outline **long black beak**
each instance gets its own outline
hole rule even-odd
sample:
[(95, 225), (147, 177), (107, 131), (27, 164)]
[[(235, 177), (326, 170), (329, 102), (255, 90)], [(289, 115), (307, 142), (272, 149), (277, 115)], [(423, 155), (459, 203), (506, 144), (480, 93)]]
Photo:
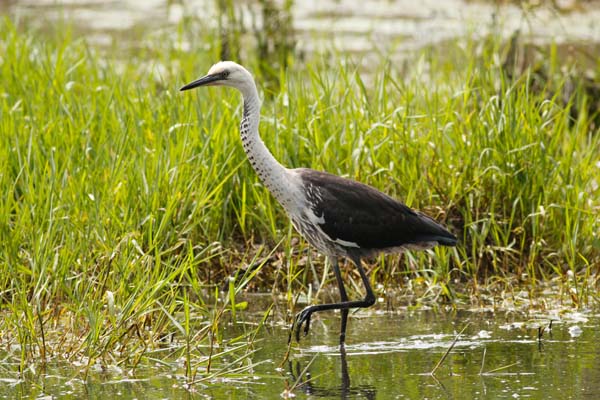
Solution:
[(207, 85), (213, 82), (218, 81), (224, 79), (222, 74), (214, 74), (210, 75), (207, 75), (182, 87), (180, 90), (181, 91), (189, 90), (197, 87)]

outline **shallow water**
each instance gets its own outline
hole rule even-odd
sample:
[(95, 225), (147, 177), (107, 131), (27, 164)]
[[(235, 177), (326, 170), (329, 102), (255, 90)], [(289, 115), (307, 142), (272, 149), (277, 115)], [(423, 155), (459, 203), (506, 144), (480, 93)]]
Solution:
[[(291, 11), (299, 53), (333, 49), (345, 53), (364, 54), (366, 62), (383, 54), (399, 55), (426, 46), (445, 43), (450, 40), (468, 35), (478, 38), (491, 32), (507, 37), (517, 30), (526, 35), (529, 42), (544, 43), (577, 43), (581, 45), (600, 42), (600, 0), (582, 1), (531, 2), (530, 6), (520, 7), (512, 2), (449, 0), (427, 0), (416, 2), (412, 0), (303, 0), (294, 2)], [(187, 16), (196, 16), (204, 25), (217, 26), (216, 0), (165, 1), (115, 0), (110, 1), (90, 0), (24, 0), (11, 2), (0, 1), (0, 12), (14, 19), (25, 19), (30, 23), (42, 28), (61, 20), (68, 20), (93, 43), (107, 45), (119, 40), (120, 46), (137, 37), (129, 32), (153, 32), (162, 28), (170, 29)], [(258, 0), (239, 1), (247, 27), (260, 22), (261, 9)], [(182, 45), (191, 51), (203, 45), (200, 43), (186, 43)], [(259, 16), (255, 22), (252, 15)], [(278, 5), (284, 1), (275, 1)]]
[[(197, 385), (186, 390), (181, 368), (167, 372), (147, 366), (138, 369), (132, 377), (115, 367), (104, 371), (93, 371), (85, 382), (74, 367), (50, 366), (32, 382), (23, 382), (5, 377), (0, 378), (0, 398), (53, 396), (78, 398), (84, 396), (95, 398), (218, 398), (247, 399), (280, 398), (287, 390), (297, 398), (436, 399), (489, 398), (569, 399), (600, 398), (600, 315), (589, 312), (565, 312), (540, 315), (527, 315), (516, 312), (462, 311), (443, 312), (398, 310), (394, 312), (356, 312), (349, 320), (347, 344), (343, 350), (338, 345), (339, 314), (332, 313), (316, 316), (308, 336), (292, 348), (289, 361), (282, 363), (287, 347), (287, 328), (279, 324), (262, 330), (256, 345), (257, 352), (246, 362), (255, 364), (252, 375)], [(432, 377), (431, 372), (465, 326), (465, 331)], [(231, 325), (228, 335), (234, 335), (243, 329), (243, 323)], [(553, 326), (538, 339), (540, 325), (547, 328), (551, 319)], [(248, 324), (253, 319), (246, 315)]]

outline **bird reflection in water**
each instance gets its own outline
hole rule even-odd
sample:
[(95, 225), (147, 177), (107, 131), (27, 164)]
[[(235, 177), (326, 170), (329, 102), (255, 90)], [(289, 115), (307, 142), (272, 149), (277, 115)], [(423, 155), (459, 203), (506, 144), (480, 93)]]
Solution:
[(289, 392), (300, 391), (308, 395), (316, 397), (325, 397), (330, 398), (339, 396), (340, 399), (358, 398), (375, 399), (377, 393), (376, 388), (371, 385), (358, 385), (352, 386), (349, 374), (346, 351), (344, 345), (340, 345), (341, 378), (339, 384), (328, 376), (327, 382), (335, 382), (332, 386), (316, 385), (317, 379), (312, 377), (310, 370), (310, 361), (308, 365), (303, 365), (300, 360), (288, 360), (289, 372), (294, 383), (294, 387)]

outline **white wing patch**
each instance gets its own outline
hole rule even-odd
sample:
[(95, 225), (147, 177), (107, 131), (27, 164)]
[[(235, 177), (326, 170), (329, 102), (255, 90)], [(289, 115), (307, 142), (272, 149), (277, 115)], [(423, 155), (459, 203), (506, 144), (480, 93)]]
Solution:
[(325, 219), (323, 215), (318, 217), (313, 210), (309, 208), (306, 212), (306, 214), (309, 220), (313, 225), (323, 236), (328, 238), (329, 240), (342, 246), (346, 247), (361, 248), (357, 243), (348, 241), (338, 238), (334, 240), (322, 229), (321, 225), (325, 224)]
[(323, 215), (322, 214), (319, 218), (311, 208), (307, 208), (305, 211), (306, 216), (307, 216), (309, 221), (315, 226), (321, 225), (325, 223), (325, 220)]

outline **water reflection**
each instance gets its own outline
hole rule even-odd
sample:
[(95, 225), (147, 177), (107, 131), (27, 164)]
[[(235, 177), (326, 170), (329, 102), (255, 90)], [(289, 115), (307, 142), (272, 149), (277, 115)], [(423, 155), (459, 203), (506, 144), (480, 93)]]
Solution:
[[(185, 385), (185, 371), (178, 362), (159, 361), (157, 353), (151, 353), (148, 363), (142, 363), (132, 372), (125, 365), (107, 370), (92, 370), (85, 379), (76, 366), (68, 363), (50, 363), (45, 372), (23, 381), (16, 374), (0, 373), (0, 398), (48, 398), (52, 397), (137, 399), (144, 398), (236, 399), (317, 398), (346, 399), (356, 398), (405, 399), (525, 398), (535, 400), (547, 400), (550, 394), (560, 394), (551, 398), (600, 399), (600, 314), (592, 311), (579, 312), (566, 309), (554, 314), (534, 315), (516, 312), (472, 312), (459, 310), (451, 313), (406, 310), (400, 313), (366, 313), (354, 315), (346, 346), (338, 347), (339, 321), (335, 314), (323, 314), (313, 327), (314, 331), (301, 345), (293, 347), (291, 361), (285, 362), (283, 372), (278, 367), (287, 348), (287, 326), (280, 324), (261, 331), (255, 353), (242, 363), (252, 363), (253, 373), (224, 375), (216, 379), (200, 382), (191, 388)], [(251, 306), (261, 310), (273, 297), (267, 296), (245, 298)], [(431, 372), (447, 351), (459, 332), (469, 323), (468, 327), (432, 377)], [(246, 324), (238, 323), (230, 325), (227, 337), (237, 337), (247, 328)], [(261, 319), (263, 313), (257, 313), (255, 319), (246, 311), (247, 323)], [(232, 359), (232, 367), (240, 362)], [(551, 328), (547, 322), (554, 319)]]
[(311, 362), (304, 364), (299, 360), (291, 360), (288, 362), (290, 375), (295, 382), (297, 389), (310, 396), (319, 397), (328, 397), (326, 398), (338, 397), (341, 399), (347, 399), (351, 397), (360, 397), (368, 399), (376, 399), (377, 389), (371, 385), (358, 385), (352, 386), (349, 373), (345, 346), (342, 344), (339, 348), (341, 374), (341, 378), (339, 382), (335, 382), (330, 386), (321, 386), (316, 384), (311, 374)]

